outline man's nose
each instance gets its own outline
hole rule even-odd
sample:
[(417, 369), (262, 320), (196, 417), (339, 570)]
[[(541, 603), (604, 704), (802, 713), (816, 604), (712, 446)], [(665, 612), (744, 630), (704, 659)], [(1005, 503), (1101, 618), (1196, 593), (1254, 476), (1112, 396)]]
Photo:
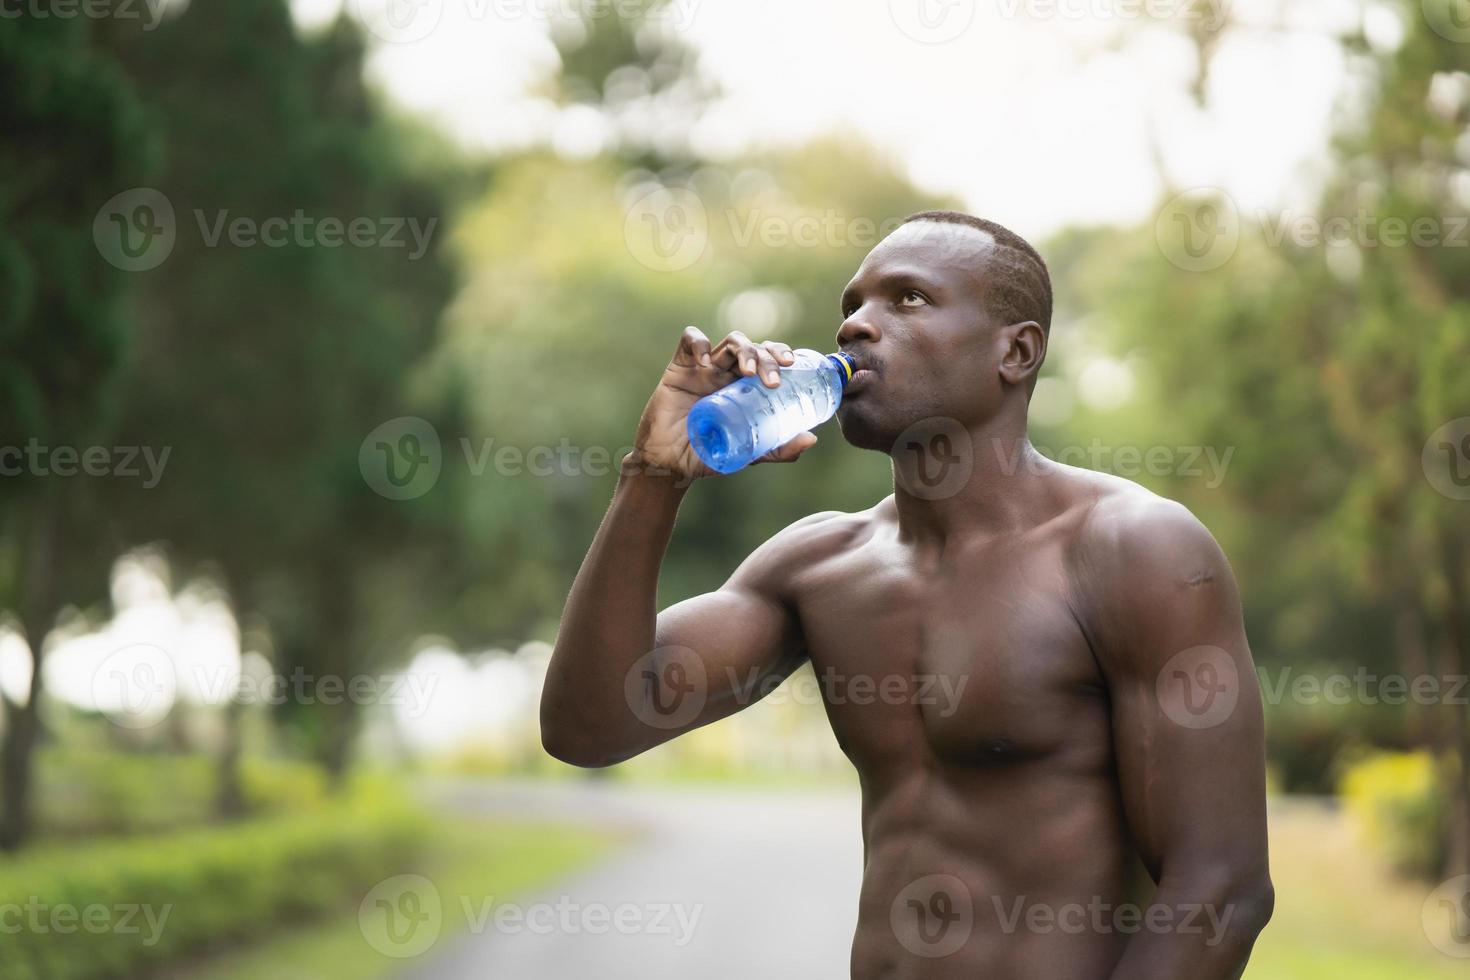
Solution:
[(844, 321), (837, 334), (837, 342), (839, 347), (845, 347), (859, 341), (876, 342), (882, 337), (879, 329), (866, 318), (861, 308)]

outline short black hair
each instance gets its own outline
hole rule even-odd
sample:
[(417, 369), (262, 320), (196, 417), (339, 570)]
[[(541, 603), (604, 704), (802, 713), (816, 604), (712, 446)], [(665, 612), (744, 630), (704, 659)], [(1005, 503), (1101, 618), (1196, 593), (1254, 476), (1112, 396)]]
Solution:
[(1034, 320), (1049, 335), (1053, 306), (1053, 293), (1048, 269), (1045, 262), (1035, 248), (1018, 235), (997, 223), (958, 211), (932, 210), (911, 214), (901, 224), (919, 221), (929, 221), (969, 226), (989, 234), (996, 244), (989, 253), (987, 266), (988, 298), (991, 313), (1007, 325)]

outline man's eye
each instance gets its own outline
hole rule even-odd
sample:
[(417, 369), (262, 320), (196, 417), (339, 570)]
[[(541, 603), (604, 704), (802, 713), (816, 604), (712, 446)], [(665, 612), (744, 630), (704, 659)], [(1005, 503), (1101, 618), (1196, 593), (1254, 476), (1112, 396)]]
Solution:
[(927, 303), (927, 298), (921, 293), (916, 290), (906, 290), (901, 297), (901, 305), (910, 306), (919, 305)]

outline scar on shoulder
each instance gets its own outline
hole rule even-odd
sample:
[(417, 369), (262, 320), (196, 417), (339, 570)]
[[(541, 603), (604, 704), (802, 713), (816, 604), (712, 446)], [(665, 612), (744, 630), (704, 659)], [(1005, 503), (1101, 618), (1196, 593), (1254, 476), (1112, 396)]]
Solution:
[(1186, 584), (1192, 587), (1198, 587), (1208, 583), (1214, 581), (1216, 577), (1214, 572), (1208, 569), (1201, 569), (1191, 574), (1186, 580)]

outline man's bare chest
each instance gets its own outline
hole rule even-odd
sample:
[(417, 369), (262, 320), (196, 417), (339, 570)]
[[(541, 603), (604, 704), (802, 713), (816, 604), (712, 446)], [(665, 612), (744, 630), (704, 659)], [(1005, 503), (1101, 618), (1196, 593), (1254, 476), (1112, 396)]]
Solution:
[(833, 563), (804, 583), (797, 604), (812, 666), (837, 738), (854, 762), (873, 765), (925, 758), (953, 764), (993, 765), (1051, 756), (1080, 737), (1095, 742), (1106, 733), (1106, 700), (1099, 670), (1069, 604), (1066, 574), (1059, 556), (1040, 550), (945, 566), (916, 567), (903, 551), (871, 548)]

